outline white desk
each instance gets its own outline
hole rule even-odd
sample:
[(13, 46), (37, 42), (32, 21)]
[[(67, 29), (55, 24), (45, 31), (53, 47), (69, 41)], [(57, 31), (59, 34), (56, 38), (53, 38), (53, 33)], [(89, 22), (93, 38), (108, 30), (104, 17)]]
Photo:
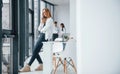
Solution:
[[(52, 64), (52, 45), (57, 42), (51, 41), (47, 42), (43, 42), (43, 55), (44, 53), (43, 58), (43, 74), (52, 74), (53, 67)], [(65, 42), (60, 42), (63, 43), (67, 43)]]

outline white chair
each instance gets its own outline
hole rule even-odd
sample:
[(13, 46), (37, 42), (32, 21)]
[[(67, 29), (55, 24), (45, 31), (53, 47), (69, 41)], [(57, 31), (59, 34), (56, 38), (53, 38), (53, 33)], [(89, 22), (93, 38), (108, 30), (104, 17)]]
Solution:
[(59, 55), (61, 51), (62, 53), (63, 49), (62, 38), (56, 38), (54, 43), (53, 46), (53, 63), (54, 71), (55, 71), (57, 66), (56, 61), (58, 60), (60, 62), (59, 66), (62, 65), (63, 65), (64, 68), (64, 65), (60, 56)]
[[(58, 66), (62, 64), (64, 68), (64, 73), (67, 74), (68, 74), (67, 69), (67, 68), (69, 65), (73, 67), (72, 68), (75, 70), (76, 74), (77, 72), (75, 65), (73, 61), (73, 58), (75, 58), (75, 54), (72, 54), (76, 51), (75, 44), (76, 46), (75, 41), (74, 39), (70, 39), (66, 42), (55, 42), (53, 45), (53, 54), (54, 52), (53, 56), (54, 68), (54, 74), (56, 74), (57, 68), (60, 67)], [(56, 63), (56, 58), (58, 58), (58, 60)], [(56, 54), (58, 55), (55, 55)]]

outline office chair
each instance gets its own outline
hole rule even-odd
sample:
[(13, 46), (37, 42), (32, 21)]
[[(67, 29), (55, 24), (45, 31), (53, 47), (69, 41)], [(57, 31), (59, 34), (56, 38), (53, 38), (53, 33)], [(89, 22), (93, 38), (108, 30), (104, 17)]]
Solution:
[[(63, 65), (64, 71), (65, 74), (69, 74), (68, 73), (67, 69), (69, 65), (72, 66), (73, 70), (74, 69), (76, 73), (77, 74), (77, 71), (75, 65), (73, 61), (73, 55), (74, 57), (73, 52), (75, 52), (75, 48), (73, 47), (77, 44), (75, 44), (75, 40), (74, 39), (70, 39), (66, 42), (55, 42), (53, 45), (53, 60), (54, 64), (53, 62), (54, 66), (54, 74), (56, 74), (57, 68), (61, 65)], [(56, 61), (57, 60), (59, 61)]]

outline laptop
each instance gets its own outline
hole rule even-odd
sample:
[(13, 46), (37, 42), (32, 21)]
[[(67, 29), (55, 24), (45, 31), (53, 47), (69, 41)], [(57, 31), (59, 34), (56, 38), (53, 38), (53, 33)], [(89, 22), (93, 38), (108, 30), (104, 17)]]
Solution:
[(62, 35), (63, 41), (67, 41), (69, 39), (70, 33), (65, 33)]

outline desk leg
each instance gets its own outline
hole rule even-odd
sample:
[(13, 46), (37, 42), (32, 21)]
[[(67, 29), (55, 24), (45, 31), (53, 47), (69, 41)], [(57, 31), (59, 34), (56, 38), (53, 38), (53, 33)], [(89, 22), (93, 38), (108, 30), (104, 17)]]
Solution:
[(43, 61), (43, 74), (51, 74), (52, 70), (52, 44), (50, 43), (44, 43), (43, 48), (43, 54), (44, 52)]

